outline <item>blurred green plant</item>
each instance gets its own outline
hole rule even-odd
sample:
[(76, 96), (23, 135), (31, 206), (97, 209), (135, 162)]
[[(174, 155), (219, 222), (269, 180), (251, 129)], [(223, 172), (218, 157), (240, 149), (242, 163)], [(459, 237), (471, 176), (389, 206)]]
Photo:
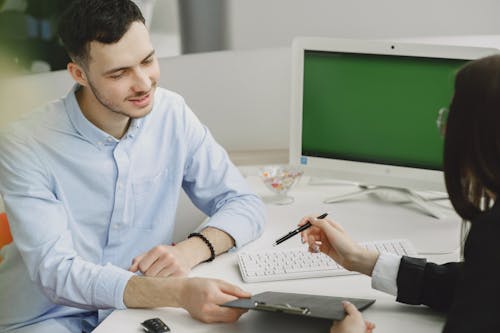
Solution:
[(12, 10), (7, 5), (5, 11), (1, 9), (10, 2), (6, 0), (0, 0), (0, 77), (14, 73), (29, 73), (36, 69), (38, 64), (43, 64), (42, 68), (53, 70), (64, 69), (69, 59), (57, 36), (57, 26), (60, 15), (73, 0), (25, 0), (25, 6), (13, 6)]

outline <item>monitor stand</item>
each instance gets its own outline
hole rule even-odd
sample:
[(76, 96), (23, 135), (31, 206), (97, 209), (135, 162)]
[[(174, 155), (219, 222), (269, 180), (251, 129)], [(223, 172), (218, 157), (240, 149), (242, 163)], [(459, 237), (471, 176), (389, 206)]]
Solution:
[(424, 198), (414, 191), (408, 189), (385, 186), (370, 186), (361, 184), (357, 184), (360, 190), (342, 195), (334, 196), (327, 198), (322, 202), (327, 203), (332, 203), (339, 202), (344, 200), (353, 198), (358, 196), (372, 193), (377, 194), (377, 192), (386, 192), (390, 191), (396, 194), (405, 198), (410, 202), (414, 203), (430, 215), (438, 219), (442, 219), (446, 217), (446, 215), (440, 211), (436, 204), (429, 200), (435, 200), (446, 199), (448, 196), (438, 197), (440, 198), (426, 199)]

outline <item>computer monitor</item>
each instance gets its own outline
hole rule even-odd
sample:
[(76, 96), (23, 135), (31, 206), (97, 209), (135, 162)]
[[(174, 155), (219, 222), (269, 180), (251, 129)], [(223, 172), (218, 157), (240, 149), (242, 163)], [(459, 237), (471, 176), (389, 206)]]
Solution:
[(292, 106), (290, 136), (290, 164), (303, 166), (309, 174), (356, 182), (366, 185), (374, 185), (415, 190), (445, 191), (442, 163), (443, 139), (436, 124), (439, 111), (448, 107), (453, 94), (454, 78), (458, 69), (468, 61), (495, 53), (494, 49), (467, 47), (447, 46), (320, 38), (296, 38), (293, 43), (292, 78)]

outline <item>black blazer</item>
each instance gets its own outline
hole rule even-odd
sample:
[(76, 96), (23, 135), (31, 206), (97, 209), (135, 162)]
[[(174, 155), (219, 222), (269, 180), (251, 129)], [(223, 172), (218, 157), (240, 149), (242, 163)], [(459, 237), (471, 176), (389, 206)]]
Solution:
[(442, 265), (427, 263), (425, 259), (421, 259), (406, 257), (402, 257), (397, 279), (398, 292), (397, 301), (409, 304), (423, 304), (435, 309), (447, 312), (447, 319), (443, 332), (500, 332), (500, 203), (486, 213), (482, 214), (472, 221), (470, 231), (466, 241), (464, 252), (464, 262), (449, 263)]

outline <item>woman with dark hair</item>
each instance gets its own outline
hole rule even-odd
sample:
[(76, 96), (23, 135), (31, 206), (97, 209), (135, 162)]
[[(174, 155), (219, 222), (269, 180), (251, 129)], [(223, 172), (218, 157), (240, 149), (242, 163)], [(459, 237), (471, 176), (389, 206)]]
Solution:
[[(500, 191), (500, 71), (500, 55), (494, 55), (467, 63), (458, 73), (455, 80), (455, 92), (450, 107), (449, 115), (445, 124), (444, 171), (446, 185), (450, 200), (454, 208), (463, 219), (471, 222), (471, 228), (465, 244), (463, 262), (454, 262), (441, 265), (430, 263), (423, 259), (381, 254), (362, 248), (354, 242), (336, 222), (326, 219), (317, 220), (313, 216), (301, 219), (300, 226), (310, 220), (313, 226), (302, 233), (302, 240), (308, 242), (310, 250), (324, 252), (348, 270), (355, 271), (371, 276), (373, 287), (397, 296), (397, 301), (409, 304), (423, 304), (448, 314), (443, 332), (490, 332), (500, 330), (500, 282), (500, 251), (497, 244), (500, 233), (500, 205), (496, 205), (496, 198)], [(333, 325), (330, 332), (371, 332), (373, 324), (365, 322), (355, 307), (346, 303), (347, 318)]]

